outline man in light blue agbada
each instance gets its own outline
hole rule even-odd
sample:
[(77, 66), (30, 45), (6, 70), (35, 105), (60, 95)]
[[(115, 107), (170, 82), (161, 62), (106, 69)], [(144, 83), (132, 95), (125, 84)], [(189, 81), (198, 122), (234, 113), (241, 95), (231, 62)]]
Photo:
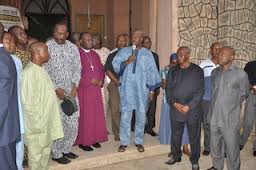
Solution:
[(160, 86), (161, 82), (160, 76), (157, 69), (152, 53), (147, 49), (142, 47), (142, 43), (143, 33), (139, 30), (135, 30), (132, 35), (132, 42), (133, 46), (131, 46), (121, 49), (117, 54), (112, 63), (115, 71), (119, 74), (120, 78), (120, 85), (119, 89), (120, 93), (121, 118), (120, 125), (120, 140), (121, 144), (117, 151), (124, 152), (129, 143), (130, 138), (131, 120), (133, 111), (135, 110), (135, 115), (136, 119), (135, 126), (135, 133), (134, 142), (139, 152), (144, 152), (144, 146), (143, 148), (144, 138), (144, 133), (146, 113), (148, 106), (149, 101), (153, 99), (154, 89)]

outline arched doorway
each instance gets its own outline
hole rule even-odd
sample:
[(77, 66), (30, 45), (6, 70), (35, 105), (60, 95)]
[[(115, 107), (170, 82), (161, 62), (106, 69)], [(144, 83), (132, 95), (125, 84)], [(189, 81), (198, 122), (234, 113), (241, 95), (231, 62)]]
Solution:
[(52, 33), (54, 25), (58, 22), (62, 21), (66, 21), (69, 29), (70, 31), (70, 5), (67, 0), (24, 0), (23, 5), (23, 9), (25, 14), (28, 19), (28, 24), (29, 28), (27, 32), (29, 36), (31, 36), (38, 39), (44, 42), (47, 38), (52, 36)]

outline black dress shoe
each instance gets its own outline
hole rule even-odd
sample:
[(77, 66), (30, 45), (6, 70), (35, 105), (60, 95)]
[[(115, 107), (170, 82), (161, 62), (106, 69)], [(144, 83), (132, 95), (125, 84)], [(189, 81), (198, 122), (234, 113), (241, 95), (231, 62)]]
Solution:
[(173, 155), (171, 151), (169, 154), (168, 152), (168, 157), (172, 157)]
[(93, 147), (97, 148), (101, 148), (101, 145), (99, 143), (95, 143), (94, 145), (93, 143)]
[(256, 151), (253, 151), (253, 156), (255, 156), (256, 158)]
[(52, 158), (52, 160), (58, 162), (60, 164), (67, 164), (71, 162), (70, 160), (63, 156), (63, 157), (56, 159)]
[(93, 151), (93, 148), (89, 146), (87, 146), (79, 145), (79, 148), (83, 149), (85, 151)]
[(170, 165), (172, 165), (176, 163), (176, 162), (180, 162), (181, 160), (181, 158), (177, 160), (176, 160), (173, 158), (172, 158), (166, 162), (165, 163), (165, 164)]
[(208, 169), (206, 170), (218, 170), (216, 168), (212, 167)]
[(240, 145), (240, 152), (244, 147), (244, 145)]
[(199, 170), (200, 169), (198, 163), (194, 164), (192, 164), (192, 170)]
[(209, 151), (205, 150), (204, 150), (202, 154), (206, 156), (207, 156), (211, 153)]
[(152, 130), (150, 131), (145, 132), (148, 134), (149, 134), (154, 137), (159, 135)]
[(66, 154), (64, 152), (63, 154), (64, 156), (71, 159), (75, 159), (78, 158), (78, 155), (75, 154), (71, 152)]

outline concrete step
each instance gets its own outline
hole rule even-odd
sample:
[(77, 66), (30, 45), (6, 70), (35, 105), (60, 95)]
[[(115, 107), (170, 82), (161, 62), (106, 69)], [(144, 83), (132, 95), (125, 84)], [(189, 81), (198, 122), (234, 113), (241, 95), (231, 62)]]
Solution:
[(160, 145), (158, 140), (157, 137), (152, 137), (148, 135), (145, 135), (145, 151), (144, 153), (140, 153), (138, 152), (136, 147), (132, 144), (130, 144), (125, 152), (121, 153), (120, 154), (117, 150), (119, 145), (119, 142), (114, 141), (112, 135), (109, 135), (109, 141), (101, 144), (103, 148), (97, 149), (95, 148), (93, 152), (86, 152), (75, 146), (72, 148), (72, 152), (73, 152), (79, 155), (79, 158), (66, 165), (62, 165), (52, 161), (49, 162), (50, 167), (48, 167), (52, 170), (81, 170), (103, 166), (130, 160), (138, 159), (159, 155), (164, 154), (168, 154), (170, 150), (170, 146), (168, 145)]

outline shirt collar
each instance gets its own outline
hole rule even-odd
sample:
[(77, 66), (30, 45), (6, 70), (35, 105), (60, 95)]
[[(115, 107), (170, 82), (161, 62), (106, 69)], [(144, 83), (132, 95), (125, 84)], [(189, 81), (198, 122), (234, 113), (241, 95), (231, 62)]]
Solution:
[(88, 50), (81, 47), (82, 50), (87, 53), (91, 51), (90, 50), (89, 48)]
[(0, 43), (0, 48), (4, 47), (2, 43)]
[[(233, 64), (231, 64), (229, 68), (228, 67), (227, 71), (232, 71), (236, 69), (236, 66)], [(222, 70), (221, 66), (220, 69), (221, 70)]]

